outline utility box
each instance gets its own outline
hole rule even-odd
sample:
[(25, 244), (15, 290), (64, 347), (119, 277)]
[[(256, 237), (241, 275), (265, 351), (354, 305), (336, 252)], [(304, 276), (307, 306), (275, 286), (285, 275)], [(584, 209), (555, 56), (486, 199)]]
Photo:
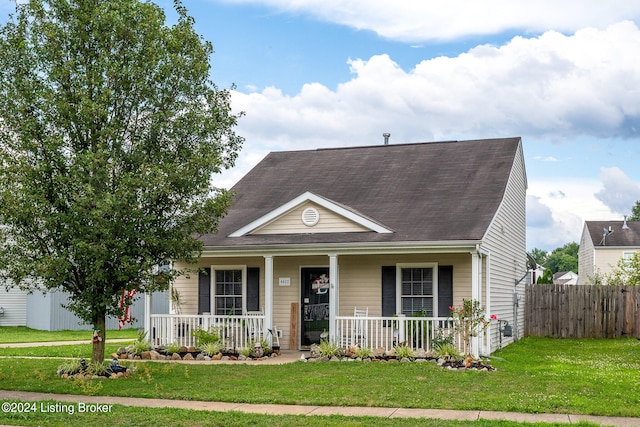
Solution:
[(513, 332), (512, 327), (511, 325), (505, 325), (502, 330), (502, 335), (505, 337), (511, 337), (513, 336)]

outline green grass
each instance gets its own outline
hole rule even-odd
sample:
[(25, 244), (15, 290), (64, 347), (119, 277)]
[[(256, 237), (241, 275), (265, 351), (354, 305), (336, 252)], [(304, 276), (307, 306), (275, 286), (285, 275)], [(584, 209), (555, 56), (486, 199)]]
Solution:
[(640, 341), (633, 339), (609, 340), (563, 340), (527, 338), (495, 354), (505, 359), (492, 362), (497, 372), (451, 371), (440, 368), (432, 363), (372, 363), (358, 362), (294, 363), (285, 365), (183, 364), (149, 362), (137, 363), (138, 372), (128, 380), (92, 380), (93, 386), (59, 378), (54, 374), (61, 360), (0, 359), (0, 388), (7, 389), (74, 394), (87, 394), (256, 403), (351, 406), (364, 406), (482, 410), (540, 413), (573, 413), (599, 415), (640, 417)]
[[(65, 412), (51, 413), (40, 412), (40, 402), (36, 402), (36, 412), (31, 413), (13, 414), (0, 413), (0, 423), (27, 426), (47, 425), (53, 427), (64, 427), (94, 425), (151, 427), (162, 425), (175, 427), (214, 426), (237, 427), (241, 426), (272, 427), (294, 427), (298, 426), (313, 427), (465, 427), (564, 427), (568, 424), (548, 423), (520, 423), (508, 421), (489, 420), (469, 421), (450, 421), (446, 420), (367, 417), (323, 416), (309, 416), (248, 414), (237, 412), (213, 412), (165, 408), (161, 409), (139, 408), (114, 405), (110, 412), (98, 414), (78, 413), (71, 415)], [(583, 422), (574, 425), (583, 427), (595, 425)], [(55, 405), (54, 401), (43, 402), (45, 408), (49, 404)]]
[[(73, 330), (57, 331), (45, 331), (32, 329), (22, 326), (14, 327), (0, 326), (0, 343), (24, 343), (31, 342), (64, 341), (86, 340), (90, 342), (93, 332), (91, 331), (77, 331)], [(137, 329), (125, 329), (121, 330), (106, 330), (107, 342), (109, 339), (130, 338), (135, 339), (137, 336)]]
[[(0, 357), (8, 357), (12, 356), (21, 357), (38, 357), (61, 358), (73, 357), (82, 358), (90, 358), (92, 353), (92, 343), (85, 344), (69, 344), (58, 346), (16, 347), (0, 348)], [(111, 354), (116, 352), (121, 347), (127, 347), (128, 342), (110, 343), (108, 337), (105, 348), (105, 357), (109, 358)], [(131, 342), (135, 341), (132, 338)]]

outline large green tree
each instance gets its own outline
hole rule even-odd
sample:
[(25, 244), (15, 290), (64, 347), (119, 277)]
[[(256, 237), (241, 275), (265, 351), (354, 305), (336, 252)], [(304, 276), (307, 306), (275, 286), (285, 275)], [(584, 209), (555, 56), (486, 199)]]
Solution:
[(529, 253), (534, 259), (535, 260), (537, 264), (544, 266), (547, 260), (548, 256), (549, 255), (547, 251), (542, 249), (537, 248), (533, 248)]
[(579, 247), (578, 243), (572, 242), (573, 243), (568, 243), (561, 247), (554, 249), (548, 256), (544, 266), (549, 269), (554, 273), (565, 271), (572, 271), (577, 273), (578, 269), (578, 255)]
[(212, 175), (232, 166), (243, 141), (235, 132), (238, 116), (230, 110), (230, 90), (219, 90), (210, 80), (212, 46), (194, 31), (194, 22), (178, 0), (173, 3), (177, 16), (175, 24), (167, 26), (164, 11), (152, 2), (133, 0), (31, 0), (17, 5), (7, 24), (0, 29), (0, 225), (0, 278), (22, 288), (63, 289), (71, 295), (68, 308), (99, 331), (100, 341), (93, 346), (92, 362), (103, 361), (105, 316), (122, 314), (117, 302), (125, 289), (147, 293), (168, 287), (168, 281), (180, 273), (172, 269), (160, 279), (154, 273), (154, 266), (171, 259), (196, 260), (201, 250), (198, 234), (214, 232), (232, 197), (228, 192), (212, 187)]
[(631, 214), (628, 218), (629, 221), (640, 221), (640, 200), (636, 201), (635, 205), (632, 207)]

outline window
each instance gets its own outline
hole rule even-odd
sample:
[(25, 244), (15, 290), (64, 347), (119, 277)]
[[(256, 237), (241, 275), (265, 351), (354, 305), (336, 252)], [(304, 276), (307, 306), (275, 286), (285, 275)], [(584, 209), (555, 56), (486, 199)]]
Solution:
[(400, 282), (399, 292), (400, 308), (400, 313), (410, 316), (416, 313), (422, 313), (423, 316), (433, 316), (438, 314), (434, 312), (434, 301), (437, 301), (437, 289), (434, 285), (437, 281), (437, 277), (434, 273), (438, 268), (434, 265), (422, 266), (406, 266), (399, 268)]
[(244, 272), (244, 268), (235, 268), (231, 269), (214, 269), (214, 303), (216, 315), (241, 315), (243, 312), (243, 304)]

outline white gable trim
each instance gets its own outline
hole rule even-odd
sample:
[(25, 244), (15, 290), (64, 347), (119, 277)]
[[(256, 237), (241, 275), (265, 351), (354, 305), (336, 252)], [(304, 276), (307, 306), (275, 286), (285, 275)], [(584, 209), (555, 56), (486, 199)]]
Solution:
[(244, 236), (274, 220), (303, 203), (310, 201), (315, 203), (353, 222), (378, 233), (393, 233), (393, 231), (375, 222), (361, 216), (329, 200), (309, 192), (306, 192), (257, 219), (229, 235), (229, 237), (239, 237)]

